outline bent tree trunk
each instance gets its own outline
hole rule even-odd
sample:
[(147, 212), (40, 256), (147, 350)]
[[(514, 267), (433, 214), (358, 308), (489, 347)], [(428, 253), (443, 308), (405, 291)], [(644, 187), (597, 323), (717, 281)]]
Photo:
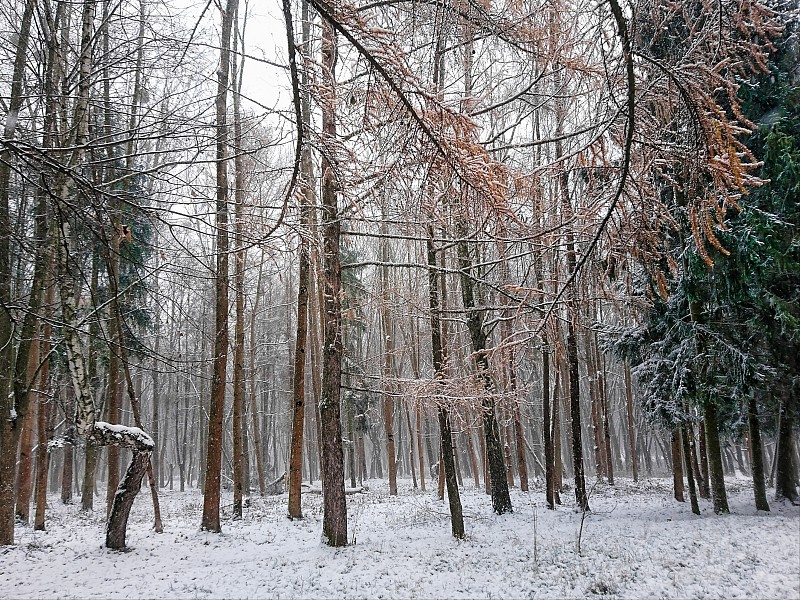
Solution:
[(140, 429), (133, 427), (117, 426), (101, 422), (96, 422), (92, 431), (89, 436), (89, 442), (99, 446), (122, 446), (130, 448), (133, 452), (132, 460), (124, 476), (121, 480), (114, 496), (106, 527), (106, 547), (120, 551), (126, 547), (126, 534), (128, 518), (135, 498), (141, 487), (142, 481), (149, 465), (151, 453), (155, 445), (152, 439)]
[[(59, 229), (59, 248), (60, 288), (62, 315), (67, 361), (76, 399), (76, 434), (86, 438), (88, 444), (99, 446), (123, 446), (133, 450), (133, 460), (114, 497), (108, 516), (106, 546), (112, 549), (123, 549), (125, 545), (125, 534), (129, 513), (135, 497), (138, 492), (154, 446), (153, 440), (139, 428), (116, 425), (96, 421), (96, 411), (87, 375), (88, 371), (78, 328), (77, 307), (77, 287), (69, 265), (69, 249), (70, 229), (68, 221), (61, 221)], [(65, 183), (62, 193), (67, 191)]]

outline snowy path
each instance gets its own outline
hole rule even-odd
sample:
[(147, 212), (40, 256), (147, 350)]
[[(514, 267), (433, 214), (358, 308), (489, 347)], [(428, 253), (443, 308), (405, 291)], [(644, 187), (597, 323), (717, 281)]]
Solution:
[(772, 513), (757, 513), (752, 507), (752, 493), (745, 479), (728, 481), (732, 515), (715, 517), (708, 503), (701, 500), (701, 518), (671, 499), (670, 480), (651, 479), (636, 485), (623, 479), (615, 489), (602, 486), (594, 491), (591, 502), (594, 512), (586, 518), (579, 557), (576, 542), (581, 516), (566, 493), (565, 504), (554, 512), (545, 510), (541, 489), (528, 494), (513, 492), (514, 514), (493, 517), (488, 496), (471, 488), (463, 492), (468, 539), (460, 544), (451, 538), (445, 504), (412, 489), (409, 481), (400, 481), (401, 497), (389, 498), (384, 482), (372, 481), (372, 492), (348, 496), (351, 546), (335, 551), (320, 544), (321, 512), (319, 495), (303, 496), (305, 520), (292, 522), (285, 518), (285, 496), (254, 499), (242, 522), (223, 521), (223, 535), (198, 532), (202, 499), (196, 492), (161, 494), (166, 532), (160, 535), (149, 530), (149, 496), (143, 492), (137, 499), (128, 532), (129, 553), (104, 550), (101, 515), (80, 516), (76, 506), (63, 507), (54, 496), (46, 533), (18, 526), (16, 547), (0, 549), (0, 598), (432, 598), (622, 597), (627, 598), (800, 598), (800, 508), (774, 505)]

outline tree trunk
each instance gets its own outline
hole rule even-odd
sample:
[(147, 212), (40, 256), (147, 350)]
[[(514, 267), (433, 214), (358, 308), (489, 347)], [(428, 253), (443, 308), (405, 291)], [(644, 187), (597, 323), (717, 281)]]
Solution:
[(421, 417), (422, 407), (417, 405), (415, 412), (416, 414), (416, 432), (420, 478), (420, 489), (422, 492), (426, 492), (425, 479), (425, 473), (426, 469), (422, 439), (422, 421)]
[[(439, 397), (437, 401), (437, 411), (442, 449), (443, 474), (447, 489), (451, 520), (451, 528), (453, 536), (458, 539), (463, 539), (465, 535), (462, 508), (455, 469), (452, 440), (452, 434), (448, 412), (444, 398)], [(440, 311), (440, 295), (444, 295), (445, 289), (439, 290), (439, 278), (437, 274), (437, 266), (436, 251), (433, 244), (434, 234), (433, 227), (429, 226), (428, 237), (426, 241), (427, 251), (429, 294), (429, 303), (431, 318), (431, 341), (434, 375), (437, 386), (444, 375), (444, 357)], [(442, 471), (440, 469), (440, 481), (439, 485), (441, 490)]]
[(162, 480), (161, 465), (162, 454), (159, 447), (160, 439), (160, 388), (159, 365), (158, 358), (160, 350), (160, 334), (159, 330), (160, 320), (160, 308), (157, 302), (153, 319), (155, 324), (155, 332), (154, 353), (152, 371), (152, 389), (151, 426), (152, 436), (155, 444), (152, 459), (153, 470), (155, 479), (160, 488)]
[(542, 434), (545, 458), (545, 477), (546, 497), (547, 507), (552, 510), (555, 509), (555, 501), (554, 497), (555, 483), (555, 471), (554, 452), (551, 428), (550, 380), (550, 349), (548, 343), (547, 335), (545, 334), (542, 339), (543, 344), (542, 357), (542, 411), (543, 415)]
[(404, 408), (409, 436), (409, 451), (408, 455), (410, 468), (413, 482), (413, 488), (417, 489), (418, 487), (416, 475), (415, 458), (415, 454), (414, 450), (415, 446), (414, 435), (410, 416), (410, 412), (407, 403)]
[[(38, 395), (37, 430), (36, 472), (35, 489), (35, 507), (34, 530), (45, 530), (45, 519), (48, 469), (49, 463), (48, 438), (47, 431), (49, 400), (47, 396), (49, 385), (49, 376), (48, 361), (43, 366), (40, 373), (40, 391)], [(49, 350), (49, 344), (46, 337), (42, 344), (42, 351)], [(45, 332), (49, 327), (49, 323), (45, 327)]]
[(483, 328), (484, 311), (476, 306), (474, 284), (472, 277), (472, 262), (467, 245), (465, 228), (461, 226), (459, 233), (460, 239), (457, 243), (462, 296), (465, 313), (476, 364), (478, 376), (482, 379), (485, 393), (482, 398), (482, 414), (493, 509), (499, 515), (512, 511), (505, 464), (499, 437), (499, 429), (495, 412), (494, 385), (490, 376), (488, 358), (486, 354), (486, 343), (487, 335)]
[(763, 450), (757, 405), (755, 398), (751, 395), (748, 399), (748, 422), (749, 444), (749, 455), (754, 488), (754, 499), (757, 510), (770, 511), (766, 495), (764, 465)]
[(520, 482), (520, 490), (524, 492), (529, 492), (528, 469), (526, 451), (526, 442), (523, 430), (521, 413), (518, 398), (512, 409), (514, 422), (515, 442), (517, 456), (517, 460)]
[[(302, 472), (303, 436), (305, 421), (305, 369), (309, 319), (309, 303), (311, 268), (311, 258), (308, 238), (311, 234), (311, 214), (316, 203), (314, 188), (313, 160), (310, 146), (307, 142), (302, 148), (301, 159), (301, 185), (300, 189), (301, 209), (301, 233), (299, 243), (299, 256), (297, 306), (297, 316), (292, 387), (292, 422), (290, 452), (288, 514), (291, 519), (302, 518), (301, 495)], [(305, 0), (302, 5), (302, 43), (305, 48), (310, 41), (310, 24), (308, 4)], [(301, 110), (304, 127), (310, 128), (310, 102), (308, 89), (304, 84)], [(308, 79), (308, 65), (304, 64), (302, 72), (303, 83)]]
[(65, 418), (65, 439), (67, 440), (63, 447), (63, 456), (61, 486), (61, 500), (63, 504), (71, 504), (72, 500), (72, 484), (75, 448), (73, 443), (74, 437), (74, 426), (72, 422), (74, 413), (74, 406), (71, 395), (67, 391), (67, 399), (64, 406)]
[[(301, 499), (303, 442), (305, 414), (305, 368), (308, 325), (309, 279), (310, 271), (308, 243), (305, 239), (305, 235), (301, 235), (299, 251), (299, 264), (297, 306), (297, 317), (292, 388), (292, 418), (289, 475), (289, 490), (288, 511), (289, 517), (293, 519), (302, 518)], [(307, 194), (311, 193), (309, 187), (305, 185), (301, 190), (304, 201), (301, 227), (307, 227), (309, 204)], [(304, 165), (306, 151), (304, 150)]]
[(213, 372), (211, 383), (211, 389), (203, 512), (201, 524), (202, 529), (215, 532), (221, 532), (220, 515), (220, 491), (222, 459), (223, 427), (228, 349), (228, 252), (229, 246), (228, 229), (227, 122), (227, 100), (230, 66), (231, 33), (234, 15), (237, 9), (238, 0), (227, 0), (227, 4), (222, 13), (222, 24), (216, 107), (216, 224), (217, 234), (215, 288), (215, 315)]
[(266, 489), (261, 430), (260, 415), (257, 404), (256, 383), (256, 332), (257, 316), (262, 292), (263, 258), (260, 263), (256, 287), (256, 296), (251, 313), (250, 328), (249, 381), (249, 398), (251, 418), (253, 429), (254, 452), (256, 457), (256, 466), (260, 495), (264, 497)]
[(776, 462), (775, 495), (777, 501), (785, 499), (796, 505), (800, 500), (797, 489), (797, 467), (795, 463), (793, 430), (794, 418), (794, 397), (785, 396), (781, 402), (779, 410), (779, 419), (778, 442)]
[[(36, 417), (35, 404), (29, 404), (28, 410), (23, 420), (19, 456), (19, 465), (17, 471), (16, 494), (16, 518), (24, 524), (28, 524), (30, 520), (30, 506), (32, 482), (33, 450), (33, 430), (36, 424)], [(39, 335), (37, 322), (37, 328), (28, 359), (27, 381), (34, 383), (39, 361)]]
[(711, 491), (715, 514), (729, 513), (727, 497), (724, 479), (724, 474), (717, 419), (717, 410), (713, 402), (707, 402), (704, 407), (704, 414), (706, 439), (711, 485)]
[[(342, 330), (340, 239), (341, 223), (338, 208), (338, 189), (331, 156), (324, 154), (321, 165), (322, 171), (322, 211), (324, 291), (324, 312), (323, 369), (320, 404), (323, 505), (323, 538), (328, 545), (338, 547), (347, 545), (347, 512), (344, 488), (344, 461), (341, 430), (340, 405), (342, 358), (343, 349)], [(336, 139), (335, 104), (335, 68), (337, 57), (335, 33), (331, 24), (325, 21), (322, 32), (322, 83), (326, 91), (322, 105), (322, 135), (332, 141)]]
[[(106, 399), (106, 418), (109, 423), (120, 423), (121, 387), (121, 368), (119, 354), (121, 346), (123, 342), (119, 335), (118, 328), (112, 325), (116, 312), (114, 308), (116, 304), (116, 299), (113, 299), (109, 306), (110, 333), (108, 375), (108, 389)], [(109, 446), (106, 452), (107, 473), (106, 478), (106, 515), (110, 516), (116, 492), (120, 481), (119, 476), (120, 450), (118, 446)], [(119, 234), (120, 228), (119, 217), (113, 216), (112, 229), (109, 242), (110, 246), (107, 256), (109, 261), (108, 268), (111, 278), (117, 280), (119, 271), (120, 251), (120, 241)]]
[[(38, 379), (37, 441), (35, 493), (35, 509), (34, 530), (45, 530), (45, 519), (47, 488), (47, 479), (49, 463), (48, 436), (48, 428), (50, 404), (49, 396), (50, 388), (50, 381), (49, 360), (43, 360)], [(51, 256), (48, 272), (45, 301), (46, 313), (39, 350), (40, 356), (45, 357), (49, 355), (51, 348), (53, 306), (55, 291), (53, 272), (53, 261)]]
[(708, 463), (708, 458), (706, 442), (705, 427), (704, 421), (700, 421), (698, 434), (699, 440), (699, 454), (701, 478), (700, 491), (700, 497), (706, 499), (710, 499), (711, 495), (710, 488), (710, 477)]
[[(566, 346), (569, 386), (569, 400), (571, 423), (573, 469), (576, 501), (581, 510), (588, 511), (589, 506), (585, 483), (580, 402), (580, 380), (576, 331), (578, 314), (576, 286), (574, 280), (567, 288), (567, 308), (568, 312)], [(559, 176), (559, 185), (563, 218), (566, 222), (570, 222), (574, 216), (569, 195), (567, 173), (563, 167)], [(566, 257), (568, 277), (574, 277), (577, 267), (576, 252), (572, 230), (569, 224), (566, 233)], [(557, 136), (560, 132), (564, 118), (562, 102), (558, 105)], [(560, 140), (556, 145), (556, 158), (560, 158), (562, 153)]]
[[(586, 490), (583, 457), (581, 416), (580, 405), (579, 370), (577, 347), (577, 342), (575, 334), (575, 327), (576, 311), (572, 309), (567, 326), (567, 339), (566, 343), (568, 360), (570, 412), (571, 418), (573, 469), (576, 501), (581, 510), (585, 511), (589, 510), (588, 496)], [(573, 268), (575, 262), (574, 249), (568, 262)]]
[(244, 420), (245, 400), (244, 358), (245, 354), (244, 293), (244, 282), (246, 255), (244, 240), (245, 169), (242, 158), (243, 142), (240, 102), (240, 93), (242, 82), (242, 74), (238, 59), (238, 43), (240, 39), (238, 21), (238, 10), (236, 10), (233, 28), (233, 50), (231, 60), (231, 70), (233, 82), (233, 91), (234, 144), (237, 150), (234, 160), (235, 182), (234, 196), (235, 204), (235, 260), (234, 271), (235, 305), (233, 407), (232, 447), (233, 457), (233, 519), (242, 519), (244, 475), (244, 433), (246, 426)]
[[(484, 463), (488, 468), (484, 478), (491, 491), (493, 508), (497, 515), (512, 511), (502, 447), (500, 441), (499, 427), (495, 412), (494, 385), (490, 376), (488, 358), (486, 354), (487, 333), (484, 328), (485, 310), (476, 305), (476, 286), (473, 277), (473, 262), (467, 242), (467, 224), (463, 217), (457, 225), (457, 232), (459, 239), (456, 244), (463, 305), (475, 359), (478, 375), (482, 379), (485, 392), (482, 399), (482, 411), (486, 458), (488, 463)], [(465, 19), (464, 26), (464, 97), (469, 97), (473, 94), (472, 80), (473, 42), (476, 28)], [(445, 40), (439, 34), (434, 57), (434, 82), (441, 94), (444, 90)], [(470, 193), (465, 188), (462, 193)]]
[(561, 402), (559, 392), (560, 369), (556, 367), (556, 372), (555, 381), (553, 386), (552, 409), (552, 419), (553, 423), (552, 428), (553, 462), (553, 493), (555, 504), (561, 505), (560, 496), (563, 486), (563, 468), (561, 422)]
[(586, 359), (586, 366), (588, 374), (588, 388), (590, 401), (591, 415), (591, 424), (592, 438), (594, 443), (593, 448), (597, 482), (602, 481), (603, 476), (607, 474), (605, 458), (603, 447), (602, 413), (598, 389), (598, 368), (595, 362), (595, 355), (592, 347), (590, 331), (584, 337), (584, 348)]
[(691, 452), (689, 442), (689, 436), (692, 430), (685, 425), (680, 431), (680, 435), (682, 442), (683, 455), (685, 463), (684, 466), (686, 472), (692, 512), (699, 515), (700, 511), (697, 498), (697, 492), (695, 484), (695, 480), (691, 464)]
[(698, 489), (702, 488), (702, 475), (700, 471), (694, 435), (693, 425), (689, 422), (685, 422), (684, 425), (684, 435), (688, 438), (692, 473), (697, 484)]
[[(393, 334), (388, 305), (389, 296), (388, 269), (389, 253), (387, 240), (384, 236), (381, 241), (381, 261), (385, 264), (381, 269), (381, 302), (380, 309), (381, 329), (383, 345), (383, 382), (386, 387), (392, 375), (391, 363), (394, 349)], [(394, 411), (394, 401), (392, 396), (384, 390), (383, 399), (383, 414), (387, 448), (388, 464), (389, 495), (397, 495), (397, 464), (395, 448), (393, 415)], [(382, 224), (382, 232), (385, 236), (388, 232), (385, 219)]]
[(126, 549), (126, 533), (128, 517), (135, 498), (140, 488), (150, 460), (150, 452), (140, 452), (134, 450), (133, 459), (126, 472), (115, 495), (106, 530), (106, 547), (116, 550)]
[[(81, 510), (85, 512), (92, 511), (94, 504), (95, 486), (98, 450), (94, 445), (87, 444), (84, 451), (84, 469), (81, 496)], [(98, 342), (101, 338), (99, 320), (94, 318), (89, 324), (89, 344), (88, 351), (90, 356), (87, 375), (91, 388), (91, 392), (95, 397), (98, 385), (98, 362), (95, 357), (98, 349)], [(92, 260), (91, 289), (92, 297), (98, 298), (99, 279), (100, 251), (96, 246)], [(156, 344), (156, 354), (158, 354), (158, 349)]]
[[(597, 385), (600, 402), (602, 433), (602, 439), (605, 462), (607, 481), (609, 485), (614, 486), (614, 469), (610, 427), (608, 409), (608, 401), (606, 389), (606, 369), (599, 351), (595, 334), (592, 338), (597, 370), (598, 383)], [(601, 312), (599, 321), (603, 322), (603, 316)]]
[[(12, 381), (11, 374), (16, 374), (13, 363), (14, 341), (14, 325), (9, 307), (13, 305), (11, 285), (12, 278), (11, 259), (11, 249), (12, 229), (10, 203), (10, 183), (12, 167), (12, 155), (5, 147), (0, 154), (0, 304), (3, 308), (0, 312), (0, 545), (14, 544), (14, 488), (16, 476), (16, 460), (20, 433), (27, 406), (17, 406), (19, 398), (11, 391), (17, 388), (16, 375)], [(26, 0), (17, 40), (9, 103), (3, 133), (4, 141), (14, 138), (19, 112), (24, 102), (23, 83), (31, 25), (36, 0)], [(22, 336), (22, 345), (26, 343)]]
[(636, 448), (633, 408), (632, 387), (630, 368), (629, 363), (625, 360), (624, 367), (624, 378), (626, 405), (626, 410), (629, 446), (629, 458), (633, 481), (638, 482), (638, 454)]
[(671, 444), (672, 462), (674, 497), (679, 502), (685, 502), (684, 491), (683, 472), (681, 452), (680, 429), (676, 426), (671, 433)]

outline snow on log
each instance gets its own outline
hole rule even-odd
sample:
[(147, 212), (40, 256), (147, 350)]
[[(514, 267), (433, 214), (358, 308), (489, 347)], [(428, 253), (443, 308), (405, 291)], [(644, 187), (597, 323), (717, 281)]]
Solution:
[[(323, 492), (322, 488), (303, 483), (301, 487), (301, 493), (312, 494), (322, 494)], [(367, 492), (370, 490), (365, 486), (358, 486), (354, 488), (348, 487), (345, 488), (345, 494), (348, 495), (358, 494)]]
[(94, 426), (87, 438), (92, 442), (100, 446), (115, 445), (129, 448), (141, 452), (151, 453), (155, 446), (153, 439), (141, 429), (137, 427), (130, 427), (112, 424), (100, 421), (95, 421)]
[(276, 495), (280, 494), (284, 492), (285, 484), (287, 473), (285, 472), (274, 481), (268, 484), (265, 489), (265, 495)]

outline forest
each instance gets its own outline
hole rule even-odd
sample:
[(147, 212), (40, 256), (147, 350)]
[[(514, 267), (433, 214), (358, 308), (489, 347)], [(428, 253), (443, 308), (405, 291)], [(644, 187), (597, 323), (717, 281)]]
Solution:
[[(31, 596), (341, 597), (726, 596), (800, 596), (800, 76), (799, 6), (795, 0), (282, 0), (275, 3), (246, 0), (0, 0), (0, 363), (0, 580), (0, 596), (16, 597), (45, 554), (64, 558)], [(252, 582), (244, 569), (239, 584), (171, 582), (168, 587), (114, 588), (102, 564), (140, 578), (169, 571), (175, 544), (186, 550), (192, 576), (216, 567), (213, 551), (235, 563), (255, 554), (276, 562)], [(709, 548), (706, 559), (682, 546), (693, 582), (642, 578), (637, 566), (648, 545), (673, 559), (682, 551), (658, 545), (670, 537)], [(524, 546), (527, 568), (477, 566), (509, 562), (509, 539)], [(704, 587), (700, 577), (724, 554), (729, 574)], [(462, 573), (399, 584), (407, 571)], [(744, 554), (734, 551), (740, 527), (753, 546)], [(354, 565), (366, 574), (359, 589), (347, 575)], [(649, 539), (654, 521), (677, 529)], [(92, 575), (58, 584), (72, 568)], [(284, 582), (287, 563), (301, 575)]]

